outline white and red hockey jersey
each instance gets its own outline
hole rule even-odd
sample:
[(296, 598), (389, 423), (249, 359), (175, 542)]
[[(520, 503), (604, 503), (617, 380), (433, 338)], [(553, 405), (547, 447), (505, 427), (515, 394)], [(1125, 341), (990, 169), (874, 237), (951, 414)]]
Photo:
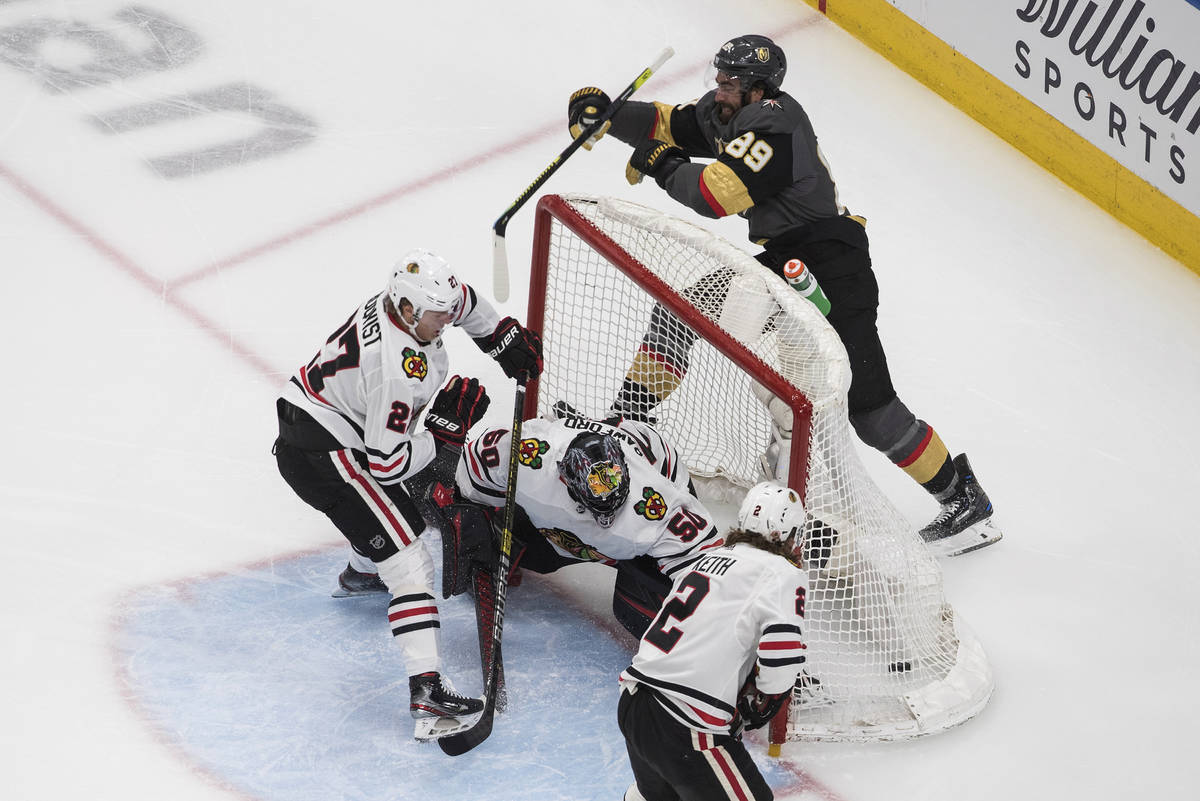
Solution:
[[(524, 422), (519, 453), (517, 503), (559, 554), (583, 560), (612, 562), (647, 555), (657, 560), (661, 571), (669, 576), (690, 559), (724, 543), (711, 514), (687, 489), (688, 474), (673, 446), (648, 425), (627, 422), (616, 428), (580, 418), (553, 420), (538, 418)], [(608, 528), (600, 526), (588, 511), (572, 499), (560, 477), (557, 464), (580, 430), (603, 430), (613, 433), (624, 454), (630, 481), (629, 496)], [(496, 507), (504, 503), (510, 447), (508, 429), (493, 429), (467, 443), (459, 462), (455, 481), (464, 498)]]
[[(419, 471), (431, 461), (435, 452), (433, 435), (425, 428), (416, 426), (417, 417), (442, 386), (448, 373), (448, 359), (442, 339), (422, 344), (413, 335), (388, 317), (384, 309), (385, 292), (365, 301), (338, 330), (333, 333), (311, 361), (290, 378), (282, 397), (308, 413), (345, 447), (366, 452), (371, 473), (382, 485), (395, 484)], [(462, 327), (472, 338), (492, 333), (500, 320), (494, 308), (466, 284), (462, 284), (463, 301), (452, 324)]]
[(713, 550), (678, 573), (670, 594), (644, 635), (631, 665), (619, 677), (623, 685), (630, 682), (653, 687), (665, 709), (688, 728), (712, 734), (729, 734), (740, 690), (757, 665), (756, 688), (767, 694), (782, 693), (792, 687), (805, 660), (803, 631), (807, 574), (782, 557), (744, 543)]

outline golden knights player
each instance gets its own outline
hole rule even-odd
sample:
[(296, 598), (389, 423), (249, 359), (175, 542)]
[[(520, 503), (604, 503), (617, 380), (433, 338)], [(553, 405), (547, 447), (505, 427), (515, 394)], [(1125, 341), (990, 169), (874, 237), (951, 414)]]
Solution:
[[(766, 36), (743, 35), (724, 43), (714, 56), (710, 72), (715, 87), (695, 101), (676, 106), (658, 102), (627, 102), (590, 142), (607, 132), (635, 147), (626, 172), (632, 183), (647, 174), (672, 198), (709, 219), (739, 214), (749, 221), (749, 239), (765, 248), (757, 260), (795, 284), (806, 267), (819, 283), (829, 304), (812, 295), (845, 345), (853, 372), (848, 401), (851, 421), (860, 439), (885, 454), (940, 502), (941, 512), (920, 533), (947, 556), (967, 552), (999, 540), (1001, 533), (991, 524), (992, 506), (974, 476), (965, 454), (953, 458), (933, 428), (910, 412), (895, 392), (877, 329), (878, 286), (872, 267), (864, 219), (850, 215), (839, 203), (836, 188), (811, 123), (800, 103), (780, 88), (787, 70), (784, 52)], [(677, 386), (686, 369), (695, 334), (659, 308), (612, 407), (615, 413), (642, 419)], [(569, 100), (569, 129), (575, 137), (605, 111), (611, 102), (602, 90), (589, 86), (574, 93)], [(694, 289), (724, 294), (729, 277), (710, 276)], [(790, 434), (791, 421), (776, 422)], [(711, 159), (706, 164), (692, 162), (692, 157)]]
[(626, 801), (769, 799), (774, 796), (741, 742), (741, 729), (762, 727), (786, 702), (805, 660), (804, 625), (807, 573), (799, 567), (806, 512), (796, 492), (766, 481), (752, 488), (742, 502), (736, 528), (727, 534), (725, 545), (689, 561), (675, 576), (671, 592), (642, 638), (631, 665), (622, 673), (618, 717), (636, 782), (625, 794)]

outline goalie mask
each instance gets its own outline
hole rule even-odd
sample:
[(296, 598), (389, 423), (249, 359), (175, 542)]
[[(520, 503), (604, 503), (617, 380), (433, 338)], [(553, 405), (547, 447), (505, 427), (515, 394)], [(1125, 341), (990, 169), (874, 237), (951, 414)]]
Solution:
[(406, 300), (413, 308), (414, 321), (419, 322), (426, 310), (438, 313), (455, 313), (460, 308), (463, 297), (462, 286), (456, 278), (445, 260), (427, 250), (415, 249), (405, 254), (393, 267), (387, 289), (388, 296), (398, 312), (401, 308), (401, 301)]
[(716, 72), (722, 72), (729, 76), (738, 78), (743, 92), (747, 92), (757, 83), (762, 83), (765, 96), (772, 97), (779, 92), (786, 73), (787, 66), (784, 53), (771, 39), (760, 35), (742, 35), (734, 38), (723, 44), (713, 58), (711, 68), (707, 71), (710, 85), (715, 82)]
[(558, 465), (559, 474), (573, 500), (584, 507), (601, 527), (609, 527), (629, 494), (629, 476), (623, 453), (615, 439), (607, 434), (586, 432), (578, 435), (571, 442)]
[(783, 543), (794, 537), (792, 548), (798, 547), (805, 520), (806, 512), (798, 494), (793, 490), (773, 482), (761, 482), (749, 490), (738, 512), (737, 527), (744, 531), (758, 534), (775, 543)]

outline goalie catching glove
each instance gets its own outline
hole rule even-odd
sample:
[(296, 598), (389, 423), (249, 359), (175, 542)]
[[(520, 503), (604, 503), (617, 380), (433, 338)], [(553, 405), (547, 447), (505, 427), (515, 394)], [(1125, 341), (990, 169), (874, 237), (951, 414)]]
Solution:
[(650, 139), (636, 146), (626, 168), (626, 179), (631, 186), (640, 183), (644, 174), (653, 177), (661, 188), (665, 188), (665, 181), (682, 165), (691, 162), (681, 149), (660, 140)]
[(439, 450), (445, 445), (452, 445), (459, 449), (464, 445), (467, 430), (485, 414), (490, 402), (484, 387), (474, 378), (468, 379), (455, 375), (439, 392), (432, 402), (425, 419), (425, 425), (435, 437)]
[[(599, 120), (611, 105), (610, 99), (606, 93), (595, 87), (585, 87), (572, 94), (569, 100), (568, 112), (569, 132), (573, 139), (577, 139), (582, 133)], [(588, 150), (611, 128), (611, 121), (607, 121), (581, 145)]]
[(491, 334), (473, 339), (475, 343), (488, 355), (497, 361), (507, 377), (525, 381), (535, 379), (543, 369), (541, 337), (532, 330), (524, 327), (511, 316), (503, 318)]
[(746, 730), (754, 730), (767, 724), (790, 698), (791, 688), (776, 694), (764, 694), (758, 690), (755, 680), (757, 669), (756, 667), (743, 686), (738, 698), (737, 709)]

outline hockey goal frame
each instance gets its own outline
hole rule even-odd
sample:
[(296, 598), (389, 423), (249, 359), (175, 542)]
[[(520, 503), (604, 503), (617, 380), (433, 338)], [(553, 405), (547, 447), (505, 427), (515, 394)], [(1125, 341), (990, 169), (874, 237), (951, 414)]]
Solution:
[[(813, 406), (805, 395), (742, 344), (733, 339), (626, 251), (576, 211), (559, 195), (546, 195), (539, 200), (536, 210), (526, 326), (540, 332), (544, 327), (548, 265), (553, 220), (557, 219), (613, 266), (654, 297), (719, 351), (787, 404), (793, 415), (793, 446), (789, 455), (789, 485), (804, 501), (808, 479), (809, 446)], [(786, 740), (789, 705), (785, 704), (769, 723), (768, 736), (772, 754)], [(536, 378), (527, 385), (524, 415), (529, 420), (537, 415), (539, 383)]]

